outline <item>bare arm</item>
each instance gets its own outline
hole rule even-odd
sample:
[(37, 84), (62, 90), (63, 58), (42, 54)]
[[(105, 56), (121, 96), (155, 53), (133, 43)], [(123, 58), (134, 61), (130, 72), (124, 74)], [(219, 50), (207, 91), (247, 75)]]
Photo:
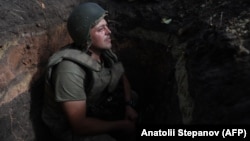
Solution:
[[(132, 100), (131, 91), (131, 87), (129, 82), (126, 76), (125, 75), (122, 76), (123, 78), (122, 77), (123, 81), (124, 90), (125, 98), (125, 102), (127, 102), (131, 100)], [(138, 114), (130, 105), (126, 105), (126, 111), (125, 116), (126, 116), (125, 118), (131, 121), (136, 122), (138, 115)]]
[(89, 117), (86, 116), (86, 101), (70, 101), (66, 102), (63, 102), (62, 105), (63, 108), (67, 117), (68, 117), (69, 122), (72, 127), (73, 131), (74, 131), (79, 134), (87, 135), (91, 135), (101, 133), (110, 133), (114, 131), (118, 131), (125, 132), (130, 133), (128, 132), (133, 132), (133, 130), (135, 130), (134, 124), (130, 121), (128, 120), (110, 121), (106, 121), (95, 118)]
[(125, 101), (127, 101), (131, 100), (131, 87), (129, 82), (126, 76), (125, 75), (122, 76), (123, 78), (122, 77), (123, 81), (124, 91), (125, 97)]

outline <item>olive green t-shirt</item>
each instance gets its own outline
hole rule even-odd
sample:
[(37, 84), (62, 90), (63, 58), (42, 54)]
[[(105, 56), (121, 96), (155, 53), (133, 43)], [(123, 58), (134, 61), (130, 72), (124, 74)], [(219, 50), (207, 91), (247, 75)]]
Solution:
[(84, 85), (85, 76), (86, 74), (84, 70), (78, 65), (70, 61), (62, 61), (62, 62), (58, 64), (58, 65), (54, 71), (52, 77), (52, 82), (54, 86), (55, 101), (59, 102), (73, 100), (84, 100), (86, 99), (86, 95)]

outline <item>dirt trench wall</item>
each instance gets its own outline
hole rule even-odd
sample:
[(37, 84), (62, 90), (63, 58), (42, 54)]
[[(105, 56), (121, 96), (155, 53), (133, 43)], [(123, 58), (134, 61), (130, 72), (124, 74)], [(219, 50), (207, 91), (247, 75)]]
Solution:
[[(135, 88), (140, 95), (142, 101), (140, 111), (142, 123), (165, 124), (249, 124), (249, 105), (250, 101), (249, 96), (250, 90), (248, 86), (250, 81), (249, 64), (250, 42), (249, 38), (250, 22), (249, 8), (250, 2), (246, 0), (236, 0), (228, 1), (224, 0), (212, 1), (200, 1), (192, 0), (188, 1), (162, 0), (135, 0), (129, 2), (125, 0), (120, 2), (113, 2), (114, 6), (105, 5), (110, 10), (111, 26), (115, 38), (118, 44), (118, 52), (124, 64), (133, 87)], [(124, 9), (125, 12), (118, 9)]]
[(40, 121), (39, 113), (41, 101), (42, 84), (39, 86), (41, 77), (48, 58), (52, 53), (60, 47), (72, 42), (65, 28), (65, 22), (69, 13), (74, 5), (80, 1), (76, 0), (54, 0), (52, 1), (48, 0), (44, 1), (36, 0), (33, 1), (27, 0), (18, 1), (14, 0), (10, 1), (2, 0), (0, 3), (0, 9), (1, 13), (0, 20), (0, 97), (0, 126), (1, 130), (0, 135), (0, 139), (6, 141), (19, 141), (23, 140), (27, 141), (31, 140), (35, 140), (35, 131), (40, 130), (40, 139), (46, 130), (37, 129), (33, 124), (39, 125)]

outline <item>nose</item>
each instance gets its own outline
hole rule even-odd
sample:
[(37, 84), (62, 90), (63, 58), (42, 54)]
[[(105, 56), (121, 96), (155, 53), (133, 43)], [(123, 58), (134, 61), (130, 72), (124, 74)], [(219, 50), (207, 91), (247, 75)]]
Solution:
[(111, 34), (111, 30), (107, 27), (109, 26), (105, 26), (106, 32), (106, 34)]

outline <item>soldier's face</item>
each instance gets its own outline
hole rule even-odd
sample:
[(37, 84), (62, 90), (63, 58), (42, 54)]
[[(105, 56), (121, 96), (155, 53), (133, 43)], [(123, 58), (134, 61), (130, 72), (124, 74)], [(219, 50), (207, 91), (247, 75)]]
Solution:
[(107, 23), (105, 19), (101, 19), (99, 23), (97, 23), (94, 27), (90, 29), (90, 35), (92, 43), (92, 47), (96, 48), (97, 49), (110, 49), (112, 46), (111, 39), (111, 35), (110, 37), (111, 32), (109, 28), (108, 27)]

